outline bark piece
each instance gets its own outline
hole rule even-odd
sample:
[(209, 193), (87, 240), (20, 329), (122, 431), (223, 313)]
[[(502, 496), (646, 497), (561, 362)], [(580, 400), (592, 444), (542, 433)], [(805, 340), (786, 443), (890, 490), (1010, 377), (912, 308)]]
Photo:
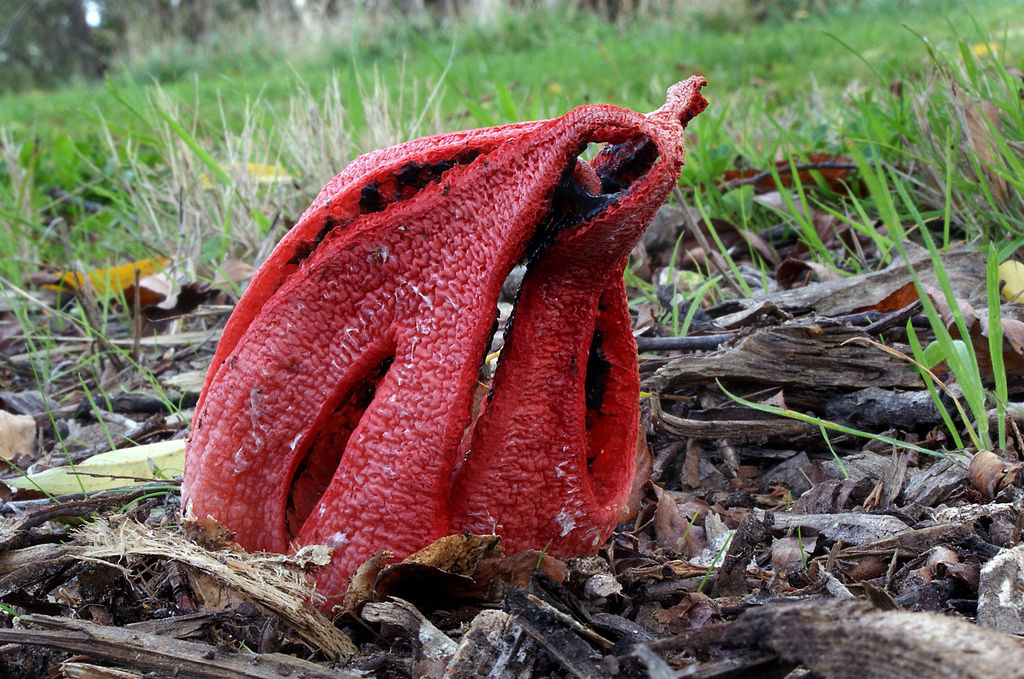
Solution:
[(318, 596), (308, 580), (305, 569), (322, 567), (322, 548), (308, 547), (291, 557), (261, 554), (246, 554), (238, 550), (226, 549), (214, 552), (193, 543), (176, 534), (150, 527), (123, 518), (117, 521), (98, 520), (85, 526), (76, 533), (79, 544), (69, 549), (70, 553), (81, 559), (130, 559), (148, 556), (177, 560), (191, 570), (201, 573), (218, 587), (244, 597), (286, 620), (303, 640), (327, 654), (337, 657), (356, 653), (352, 640), (315, 609), (311, 602)]
[(645, 390), (665, 394), (691, 387), (704, 385), (717, 379), (780, 386), (798, 386), (803, 389), (828, 388), (847, 390), (873, 386), (883, 388), (922, 389), (924, 386), (919, 375), (912, 366), (872, 347), (847, 342), (852, 339), (866, 336), (861, 331), (843, 326), (801, 322), (757, 330), (731, 347), (711, 353), (672, 359), (643, 384)]
[[(727, 438), (736, 442), (765, 441), (774, 438), (790, 439), (815, 433), (819, 430), (812, 425), (788, 418), (760, 414), (748, 408), (728, 409), (725, 413), (735, 413), (735, 419), (730, 419), (728, 414), (722, 419), (703, 419), (683, 418), (664, 412), (661, 408), (659, 398), (651, 399), (652, 411), (651, 421), (655, 428), (663, 431), (673, 437), (681, 439), (691, 438), (705, 440)], [(722, 410), (715, 411), (716, 417), (722, 418)]]
[(805, 452), (799, 452), (786, 459), (759, 476), (756, 480), (757, 489), (763, 493), (769, 492), (772, 486), (780, 486), (790, 491), (793, 498), (798, 498), (811, 489), (812, 485), (807, 476), (807, 469), (810, 464), (809, 458)]
[(34, 565), (64, 557), (68, 553), (64, 545), (46, 544), (41, 544), (0, 553), (0, 576), (6, 575), (27, 566)]
[(859, 546), (869, 545), (913, 530), (907, 524), (895, 517), (887, 515), (850, 512), (835, 514), (799, 514), (791, 512), (779, 512), (774, 514), (774, 529), (785, 530), (798, 527), (810, 528), (833, 541), (842, 540), (844, 544)]
[(456, 643), (432, 624), (411, 604), (400, 599), (393, 599), (387, 602), (366, 604), (363, 609), (362, 616), (367, 621), (381, 624), (381, 633), (386, 637), (392, 638), (400, 637), (406, 639), (413, 647), (414, 659), (412, 670), (413, 676), (437, 678), (441, 677), (458, 647)]
[(66, 662), (61, 664), (60, 668), (61, 676), (65, 679), (143, 679), (144, 675), (140, 672), (125, 671), (96, 665), (90, 663), (76, 662)]
[(971, 456), (955, 453), (947, 453), (945, 457), (936, 461), (926, 469), (911, 476), (908, 481), (904, 493), (904, 500), (907, 505), (915, 504), (925, 507), (935, 506), (943, 501), (952, 491), (961, 486), (968, 478), (968, 467)]
[(898, 677), (925, 679), (989, 679), (996, 677), (1019, 679), (1024, 676), (1024, 648), (1014, 639), (950, 617), (924, 613), (894, 612), (875, 612), (864, 602), (846, 600), (835, 602), (818, 601), (812, 604), (790, 604), (752, 609), (743, 614), (729, 633), (729, 644), (747, 644), (773, 650), (786, 660), (799, 662), (819, 676), (834, 679), (891, 679)]
[(871, 386), (858, 391), (829, 399), (825, 404), (824, 417), (829, 420), (863, 430), (875, 432), (883, 431), (893, 428), (905, 431), (921, 431), (940, 424), (942, 420), (931, 396), (927, 391), (894, 391)]
[[(845, 315), (866, 307), (874, 306), (911, 281), (906, 265), (901, 258), (897, 258), (883, 271), (842, 278), (797, 289), (735, 301), (732, 305), (743, 307), (757, 305), (768, 299), (787, 313), (798, 314), (812, 311), (822, 316), (831, 317)], [(973, 303), (978, 297), (979, 283), (985, 281), (986, 253), (965, 248), (960, 250), (942, 254), (943, 266), (957, 298)], [(908, 245), (908, 253), (913, 267), (924, 284), (939, 287), (929, 253), (922, 247)], [(983, 285), (980, 299), (984, 299)]]
[(723, 596), (745, 596), (748, 592), (746, 580), (746, 569), (757, 547), (762, 544), (773, 525), (774, 515), (768, 512), (761, 519), (753, 512), (749, 512), (740, 523), (733, 536), (719, 571), (711, 594), (713, 598)]
[(1003, 551), (986, 564), (981, 571), (978, 595), (978, 623), (1006, 634), (1020, 635), (1024, 633), (1024, 546), (1019, 546), (1012, 549)]
[(265, 616), (254, 605), (247, 603), (215, 611), (207, 611), (165, 618), (160, 618), (124, 625), (125, 629), (186, 640), (193, 639), (200, 639), (210, 627), (227, 622), (237, 627), (242, 625), (255, 623)]
[(573, 625), (567, 621), (568, 617), (528, 594), (522, 589), (517, 588), (509, 591), (505, 600), (505, 605), (512, 617), (526, 632), (539, 645), (572, 676), (578, 679), (595, 679), (607, 675), (600, 663), (601, 655), (579, 637)]
[(500, 679), (525, 679), (531, 676), (536, 653), (536, 644), (506, 612), (495, 610), (484, 610), (476, 616), (460, 642), (443, 675), (443, 679), (473, 679), (484, 676)]

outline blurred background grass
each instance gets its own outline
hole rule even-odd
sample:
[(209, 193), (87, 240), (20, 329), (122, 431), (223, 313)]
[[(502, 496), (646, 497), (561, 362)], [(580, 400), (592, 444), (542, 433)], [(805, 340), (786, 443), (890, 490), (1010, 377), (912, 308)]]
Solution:
[[(109, 2), (84, 4), (102, 9), (107, 22), (92, 30), (94, 43), (78, 51), (97, 53), (87, 60), (71, 50), (65, 64), (30, 70), (9, 54), (0, 68), (0, 120), (30, 129), (44, 138), (62, 132), (78, 138), (93, 131), (100, 116), (118, 130), (138, 130), (139, 121), (95, 80), (103, 71), (127, 101), (139, 106), (154, 83), (183, 102), (199, 102), (200, 120), (241, 128), (246, 104), (258, 98), (280, 112), (299, 84), (318, 94), (334, 79), (349, 101), (359, 96), (358, 80), (375, 76), (393, 93), (430, 89), (447, 73), (440, 103), (441, 116), (455, 124), (492, 124), (527, 115), (553, 116), (577, 104), (599, 101), (643, 109), (659, 106), (668, 85), (697, 72), (709, 77), (709, 97), (727, 104), (737, 98), (761, 100), (768, 111), (817, 96), (832, 101), (841, 93), (886, 87), (872, 71), (894, 80), (920, 76), (929, 65), (925, 39), (938, 48), (949, 48), (962, 38), (1012, 51), (1024, 38), (1024, 16), (1018, 3), (993, 0), (932, 0), (756, 1), (750, 0), (613, 2), (589, 9), (578, 3), (546, 3), (524, 8), (493, 2), (431, 4), (419, 10), (385, 3), (263, 2)], [(44, 34), (20, 47), (43, 54), (60, 42)], [(1, 7), (23, 6), (21, 0), (0, 0)], [(60, 1), (52, 0), (42, 11), (53, 11)]]

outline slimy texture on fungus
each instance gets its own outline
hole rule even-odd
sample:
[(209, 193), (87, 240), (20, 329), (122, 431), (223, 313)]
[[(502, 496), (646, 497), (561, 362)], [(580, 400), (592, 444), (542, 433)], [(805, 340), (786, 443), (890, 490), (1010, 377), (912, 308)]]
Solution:
[[(201, 396), (187, 448), (183, 498), (191, 516), (220, 520), (246, 549), (282, 552), (307, 543), (333, 546), (333, 563), (318, 579), (319, 590), (334, 600), (361, 561), (385, 548), (402, 557), (454, 532), (499, 533), (507, 550), (544, 549), (561, 556), (593, 553), (614, 529), (630, 489), (637, 445), (639, 379), (622, 274), (626, 257), (678, 180), (683, 158), (682, 128), (707, 105), (700, 93), (705, 79), (696, 77), (670, 88), (666, 104), (649, 116), (606, 105), (582, 106), (557, 119), (427, 137), (360, 157), (330, 182), (257, 273), (225, 328)], [(490, 394), (474, 423), (471, 410), (480, 364), (489, 344), (500, 287), (513, 266), (525, 258), (529, 263)], [(590, 142), (607, 144), (589, 164), (577, 158)]]

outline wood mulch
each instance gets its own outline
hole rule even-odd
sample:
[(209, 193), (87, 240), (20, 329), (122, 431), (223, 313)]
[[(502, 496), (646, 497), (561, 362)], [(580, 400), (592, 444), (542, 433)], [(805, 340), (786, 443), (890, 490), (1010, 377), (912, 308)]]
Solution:
[[(1012, 416), (1006, 451), (956, 451), (917, 368), (878, 344), (907, 352), (907, 325), (929, 333), (903, 263), (877, 272), (824, 281), (808, 268), (786, 289), (702, 308), (685, 338), (672, 338), (665, 321), (677, 299), (666, 287), (655, 301), (636, 303), (645, 439), (631, 515), (595, 556), (561, 560), (536, 552), (506, 555), (492, 538), (456, 535), (404, 564), (368, 563), (333, 620), (309, 604), (307, 577), (330, 558), (311, 549), (292, 556), (244, 554), (214, 525), (181, 525), (177, 481), (51, 499), (20, 491), (0, 497), (0, 675), (7, 677), (606, 677), (1000, 677), (1024, 677), (1024, 586), (1020, 437)], [(157, 320), (138, 344), (140, 359), (181, 411), (169, 412), (153, 386), (130, 367), (104, 362), (96, 380), (83, 382), (59, 364), (103, 349), (86, 336), (62, 336), (44, 367), (8, 311), (0, 307), (0, 412), (34, 419), (33, 450), (10, 461), (27, 472), (73, 461), (116, 447), (183, 437), (223, 319), (233, 300), (222, 292), (204, 290), (201, 313)], [(959, 299), (984, 310), (985, 256), (963, 249), (944, 260)], [(835, 431), (740, 405), (726, 394), (885, 436), (897, 445)], [(665, 208), (639, 255), (654, 281), (659, 232), (686, 224), (678, 212)], [(1020, 361), (1006, 360), (1011, 402), (1021, 390)], [(113, 324), (107, 339), (132, 345), (134, 329)], [(930, 260), (917, 253), (912, 262), (929, 285)], [(46, 399), (35, 386), (43, 369), (48, 373)], [(1003, 315), (1017, 319), (1018, 305), (1006, 304)]]

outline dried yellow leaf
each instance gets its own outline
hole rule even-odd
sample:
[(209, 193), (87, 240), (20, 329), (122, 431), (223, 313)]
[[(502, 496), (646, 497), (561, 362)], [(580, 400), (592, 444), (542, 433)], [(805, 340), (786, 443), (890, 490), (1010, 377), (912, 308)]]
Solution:
[(1012, 260), (1008, 260), (999, 266), (999, 278), (1001, 285), (1001, 292), (1005, 299), (1012, 301), (1024, 301), (1024, 264)]
[[(172, 260), (165, 257), (159, 257), (155, 259), (144, 259), (112, 267), (91, 270), (87, 273), (89, 282), (96, 293), (101, 296), (107, 296), (121, 291), (135, 284), (135, 271), (138, 270), (140, 278), (152, 275), (168, 266)], [(67, 272), (60, 276), (57, 283), (43, 286), (45, 288), (58, 291), (63, 290), (78, 290), (84, 285), (85, 274), (78, 272)]]

